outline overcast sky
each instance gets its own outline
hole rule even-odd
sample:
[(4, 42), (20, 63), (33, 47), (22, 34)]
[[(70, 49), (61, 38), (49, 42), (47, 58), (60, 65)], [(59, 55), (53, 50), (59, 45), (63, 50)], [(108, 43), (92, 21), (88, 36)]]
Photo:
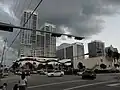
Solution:
[[(81, 42), (84, 43), (85, 47), (85, 52), (87, 52), (87, 43), (91, 41), (92, 40), (100, 40), (104, 42), (106, 46), (110, 46), (111, 44), (115, 47), (117, 47), (120, 51), (120, 44), (119, 40), (120, 36), (120, 24), (119, 26), (120, 16), (119, 12), (120, 4), (120, 0), (43, 0), (42, 4), (41, 5), (36, 12), (38, 13), (39, 17), (39, 23), (38, 28), (44, 23), (46, 22), (51, 23), (57, 25), (57, 32), (67, 33), (79, 36), (85, 36), (87, 39), (81, 41), (77, 41), (77, 42)], [(28, 9), (33, 10), (40, 0), (0, 0), (0, 21), (2, 22), (11, 23), (15, 25), (19, 25), (20, 18), (22, 14), (23, 10), (27, 10)], [(17, 32), (15, 29), (13, 33), (2, 32), (1, 30), (0, 35), (0, 43), (1, 47), (3, 44), (3, 39), (7, 37), (8, 39), (8, 47), (11, 42), (13, 38)], [(67, 43), (65, 42), (71, 43), (76, 42), (76, 40), (72, 39), (69, 39), (65, 37), (63, 37), (58, 39), (57, 40), (57, 45), (59, 45), (62, 43)], [(9, 61), (10, 62), (15, 59), (16, 55), (11, 55), (11, 51), (7, 53), (8, 62)], [(11, 49), (13, 51), (12, 52), (16, 53), (17, 44), (17, 40)], [(0, 50), (2, 50), (2, 47), (1, 48), (0, 46)]]

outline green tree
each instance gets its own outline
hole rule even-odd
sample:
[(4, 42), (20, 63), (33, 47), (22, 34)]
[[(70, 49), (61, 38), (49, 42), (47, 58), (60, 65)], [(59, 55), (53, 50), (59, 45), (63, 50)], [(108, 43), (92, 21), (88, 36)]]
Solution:
[(83, 64), (80, 62), (79, 62), (77, 66), (79, 70), (84, 68)]
[(13, 70), (16, 70), (20, 65), (16, 62), (14, 62), (12, 66)]

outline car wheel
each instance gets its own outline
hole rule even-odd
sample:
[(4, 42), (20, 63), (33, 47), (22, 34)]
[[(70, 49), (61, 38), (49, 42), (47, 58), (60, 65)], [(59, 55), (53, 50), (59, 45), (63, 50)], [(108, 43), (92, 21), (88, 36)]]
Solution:
[(92, 77), (92, 80), (96, 79), (96, 77)]
[(83, 77), (82, 75), (82, 79), (85, 79), (84, 75)]
[(64, 74), (59, 75), (62, 77), (63, 75)]
[(55, 75), (51, 74), (52, 77)]

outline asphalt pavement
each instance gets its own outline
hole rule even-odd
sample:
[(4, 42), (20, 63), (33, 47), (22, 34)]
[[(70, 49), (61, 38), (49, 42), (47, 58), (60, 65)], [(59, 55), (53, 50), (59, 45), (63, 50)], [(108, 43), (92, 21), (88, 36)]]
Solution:
[[(120, 74), (100, 74), (102, 75), (97, 75), (97, 78), (94, 80), (87, 80), (87, 79), (85, 80), (81, 79), (81, 76), (70, 75), (66, 75), (62, 77), (50, 77), (38, 75), (32, 75), (29, 77), (27, 77), (28, 81), (28, 89), (26, 90), (103, 90), (101, 89), (110, 90), (116, 90), (120, 89), (120, 80), (117, 80), (116, 77), (118, 77)], [(9, 77), (3, 80), (4, 81), (8, 83), (8, 90), (12, 90), (12, 88), (17, 82), (18, 84), (18, 81), (20, 77), (18, 76), (12, 76), (14, 77)]]

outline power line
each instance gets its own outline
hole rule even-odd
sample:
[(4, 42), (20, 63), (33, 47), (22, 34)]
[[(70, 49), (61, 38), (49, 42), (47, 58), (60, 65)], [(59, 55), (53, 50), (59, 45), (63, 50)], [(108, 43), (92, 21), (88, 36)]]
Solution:
[(30, 6), (32, 2), (32, 0), (31, 0), (27, 8), (27, 10)]
[[(37, 9), (42, 2), (44, 0), (40, 0), (40, 2), (38, 4), (34, 9), (26, 21), (23, 25), (23, 28), (27, 23), (29, 19), (30, 19), (33, 14)], [(7, 50), (8, 52), (8, 50), (13, 44), (18, 36), (21, 32), (23, 30), (20, 30), (15, 37), (10, 45)]]
[(79, 38), (84, 39), (84, 37), (77, 36), (68, 34), (60, 33), (53, 32), (47, 31), (42, 30), (38, 29), (24, 28), (26, 27), (15, 26), (10, 24), (2, 23), (0, 21), (0, 26), (6, 26), (12, 28), (23, 29), (24, 30), (31, 31), (35, 30), (34, 31), (46, 33), (55, 34), (57, 35), (55, 37), (59, 36), (58, 37), (62, 35), (64, 35), (70, 37), (77, 37), (79, 40)]
[(20, 1), (16, 0), (18, 1), (14, 0), (16, 1), (14, 8), (15, 8), (14, 11), (15, 13), (17, 10), (17, 6), (19, 3), (18, 2)]
[(24, 10), (25, 3), (28, 1), (24, 0), (23, 4), (20, 10), (20, 11), (22, 14), (22, 10)]
[[(18, 1), (15, 0), (16, 2), (14, 6), (15, 10), (14, 8), (14, 14), (16, 17), (17, 5), (19, 5), (19, 1), (17, 0)], [(28, 10), (32, 2), (32, 0), (30, 0), (30, 4), (29, 2), (27, 9)], [(26, 0), (24, 0), (24, 4), (21, 6), (24, 7), (25, 3)], [(13, 18), (12, 22), (16, 21), (15, 20), (14, 17), (11, 18)], [(25, 9), (22, 8), (20, 13), (22, 13), (22, 10), (26, 9), (24, 8)], [(19, 31), (16, 31), (17, 34)], [(12, 35), (12, 34), (11, 33), (11, 35)]]

